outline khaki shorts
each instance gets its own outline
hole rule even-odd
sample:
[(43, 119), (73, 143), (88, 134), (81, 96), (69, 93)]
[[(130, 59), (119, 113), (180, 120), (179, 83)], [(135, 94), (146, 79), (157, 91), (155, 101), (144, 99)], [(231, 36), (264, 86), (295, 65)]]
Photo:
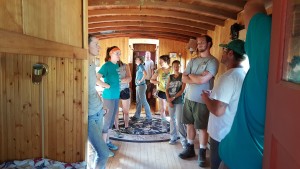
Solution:
[(207, 129), (209, 115), (209, 111), (206, 106), (205, 104), (200, 103), (188, 100), (189, 99), (185, 99), (183, 110), (183, 114), (182, 121), (184, 124), (193, 124), (196, 130), (197, 129)]

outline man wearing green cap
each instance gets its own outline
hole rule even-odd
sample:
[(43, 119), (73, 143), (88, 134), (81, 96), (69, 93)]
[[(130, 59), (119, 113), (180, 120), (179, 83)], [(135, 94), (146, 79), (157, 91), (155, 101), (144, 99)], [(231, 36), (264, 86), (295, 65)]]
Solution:
[(238, 39), (234, 40), (227, 44), (220, 44), (219, 46), (223, 47), (223, 52), (221, 62), (226, 66), (227, 70), (224, 74), (221, 75), (218, 81), (215, 85), (211, 93), (207, 91), (205, 91), (201, 94), (202, 98), (210, 112), (208, 124), (208, 132), (210, 136), (210, 153), (211, 169), (218, 169), (221, 161), (218, 151), (219, 144), (224, 137), (228, 134), (232, 125), (234, 117), (236, 113), (237, 107), (242, 86), (246, 73), (243, 68), (241, 63), (245, 58), (244, 41)]
[(270, 50), (271, 33), (272, 23), (272, 18), (266, 14), (264, 3), (260, 0), (249, 0), (244, 7), (244, 21), (247, 32), (245, 44), (245, 50), (249, 60), (250, 67), (244, 80), (241, 92), (237, 110), (230, 132), (224, 137), (219, 145), (219, 154), (222, 160), (220, 168), (241, 169), (261, 169), (264, 150), (264, 137), (267, 93)]

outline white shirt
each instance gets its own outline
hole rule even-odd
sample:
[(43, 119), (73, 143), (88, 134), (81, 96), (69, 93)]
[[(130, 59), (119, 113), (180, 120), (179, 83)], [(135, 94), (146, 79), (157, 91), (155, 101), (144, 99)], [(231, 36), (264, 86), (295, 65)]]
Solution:
[(228, 104), (224, 114), (222, 116), (218, 117), (211, 113), (210, 114), (208, 124), (208, 132), (210, 135), (210, 137), (219, 142), (228, 134), (231, 128), (237, 108), (240, 94), (244, 78), (245, 78), (246, 72), (242, 69), (244, 68), (234, 68), (227, 71), (222, 75), (220, 77), (218, 81), (215, 85), (210, 96), (211, 100), (212, 99), (218, 100), (227, 104)]
[(154, 63), (151, 59), (147, 61), (145, 61), (145, 67), (144, 65), (147, 75), (145, 79), (148, 80), (150, 80), (152, 76), (152, 71), (154, 68)]

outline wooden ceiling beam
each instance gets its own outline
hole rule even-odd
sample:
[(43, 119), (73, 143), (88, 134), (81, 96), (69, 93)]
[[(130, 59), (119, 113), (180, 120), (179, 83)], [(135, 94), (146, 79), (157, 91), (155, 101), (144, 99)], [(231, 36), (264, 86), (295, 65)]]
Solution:
[(109, 34), (105, 34), (93, 33), (92, 34), (96, 36), (111, 36), (121, 34), (125, 34), (130, 35), (135, 34), (151, 36), (156, 36), (160, 35), (164, 36), (177, 37), (189, 39), (192, 37), (188, 35), (185, 35), (179, 34), (172, 32), (168, 32), (152, 31), (136, 30), (135, 31), (125, 30), (123, 31), (117, 31)]
[[(238, 12), (242, 11), (246, 2), (245, 0), (193, 0), (194, 5), (195, 4), (208, 6), (212, 6), (224, 8)], [(185, 1), (187, 0), (183, 0), (183, 2)]]
[(104, 0), (98, 1), (100, 0), (89, 0), (88, 6), (89, 5), (89, 10), (98, 9), (117, 9), (128, 8), (147, 9), (171, 10), (186, 12), (194, 14), (210, 16), (226, 20), (227, 18), (236, 19), (237, 15), (235, 11), (227, 10), (226, 9), (228, 8), (223, 8), (223, 10), (218, 9), (211, 6), (198, 5), (180, 2), (169, 1), (151, 0), (117, 0), (119, 1)]
[(88, 18), (89, 25), (93, 24), (111, 22), (130, 22), (134, 21), (138, 22), (155, 22), (169, 24), (175, 24), (179, 26), (177, 27), (183, 26), (187, 26), (196, 28), (201, 29), (210, 30), (214, 30), (215, 28), (215, 26), (213, 25), (201, 22), (192, 21), (188, 21), (181, 19), (171, 18), (167, 17), (147, 16), (138, 16), (134, 15), (136, 16), (108, 16), (96, 17), (92, 17)]
[(121, 32), (119, 33), (126, 32), (154, 32), (171, 33), (175, 33), (175, 34), (187, 36), (192, 37), (196, 37), (201, 36), (201, 35), (206, 33), (207, 32), (201, 33), (196, 33), (184, 31), (174, 29), (164, 28), (143, 27), (128, 26), (126, 27), (111, 27), (111, 29), (102, 28), (98, 28), (89, 30), (89, 33), (92, 34), (110, 34), (106, 32), (108, 31), (114, 33), (114, 32), (116, 33)]
[(133, 27), (149, 28), (147, 27), (158, 28), (167, 28), (167, 29), (184, 31), (196, 33), (206, 34), (208, 32), (205, 30), (192, 27), (184, 26), (179, 26), (175, 24), (163, 23), (150, 22), (146, 22), (142, 21), (143, 22), (130, 21), (132, 22), (109, 22), (90, 24), (88, 25), (88, 29), (92, 31), (94, 29), (101, 28), (109, 30), (113, 29), (115, 27), (126, 27), (130, 26)]
[(176, 36), (160, 35), (144, 34), (116, 34), (112, 35), (104, 35), (106, 36), (100, 35), (95, 35), (97, 38), (101, 40), (102, 39), (118, 38), (120, 37), (137, 38), (153, 39), (157, 39), (161, 38), (173, 40), (184, 42), (186, 42), (186, 44), (189, 40), (189, 38), (185, 37)]
[(208, 16), (199, 15), (185, 12), (173, 11), (154, 9), (114, 9), (106, 10), (102, 9), (99, 9), (95, 10), (89, 10), (88, 15), (90, 16), (88, 17), (111, 16), (123, 16), (127, 15), (129, 17), (130, 15), (149, 16), (154, 16), (167, 17), (181, 19), (192, 21), (199, 21), (210, 24), (224, 26), (224, 24), (225, 20)]

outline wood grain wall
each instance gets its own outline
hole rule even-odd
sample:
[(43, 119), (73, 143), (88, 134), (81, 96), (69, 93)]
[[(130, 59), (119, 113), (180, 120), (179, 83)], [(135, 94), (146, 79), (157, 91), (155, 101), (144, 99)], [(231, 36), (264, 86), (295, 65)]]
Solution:
[[(184, 69), (188, 59), (189, 58), (191, 57), (187, 49), (186, 50), (187, 43), (178, 41), (171, 40), (165, 39), (159, 39), (159, 56), (163, 55), (167, 55), (172, 52), (175, 53), (177, 53), (177, 57), (175, 58), (171, 58), (171, 64), (173, 60), (180, 60), (183, 67), (183, 69)], [(179, 54), (181, 54), (181, 58), (180, 59)], [(159, 65), (158, 66), (159, 68)]]
[(32, 36), (53, 41), (71, 45), (73, 46), (82, 47), (83, 31), (83, 11), (82, 13), (83, 1), (81, 0), (66, 0), (62, 1), (58, 0), (45, 1), (35, 0), (8, 0), (10, 1), (0, 0), (0, 16), (1, 20), (6, 22), (0, 22), (0, 29), (21, 33)]
[[(44, 99), (45, 129), (45, 158), (67, 162), (72, 162), (85, 160), (86, 156), (87, 128), (87, 60), (78, 60), (71, 56), (56, 56), (54, 51), (54, 56), (43, 56), (27, 53), (27, 55), (10, 50), (8, 51), (13, 53), (7, 53), (4, 48), (0, 54), (0, 162), (16, 159), (20, 160), (24, 159), (42, 157), (41, 104), (42, 94)], [(85, 39), (87, 32), (84, 27), (87, 15), (84, 10), (87, 4), (84, 0), (67, 0), (63, 1), (59, 0), (46, 1), (32, 0), (12, 0), (8, 1), (0, 0), (0, 30), (17, 33), (21, 35), (27, 35), (56, 42), (57, 50), (60, 50), (59, 44), (66, 44), (78, 48), (87, 48)], [(46, 63), (49, 67), (49, 74), (43, 78), (42, 85), (34, 85), (31, 80), (32, 72), (32, 65), (36, 63)], [(7, 39), (0, 38), (0, 42), (6, 43)], [(34, 52), (34, 47), (27, 50)], [(18, 39), (14, 39), (15, 43), (18, 44)], [(49, 47), (44, 46), (45, 50)], [(11, 47), (14, 47), (13, 42)]]
[[(100, 61), (100, 65), (104, 64), (104, 60), (106, 53), (106, 51), (107, 47), (116, 46), (118, 46), (121, 50), (122, 55), (121, 56), (121, 60), (125, 62), (126, 64), (134, 56), (129, 56), (128, 53), (129, 48), (128, 43), (129, 38), (113, 38), (109, 39), (99, 40), (100, 48), (101, 46), (100, 53), (100, 57), (99, 55)], [(176, 52), (177, 54), (182, 53), (182, 58), (183, 66), (185, 63), (185, 57), (186, 57), (190, 55), (187, 51), (185, 47), (186, 47), (187, 43), (183, 42), (165, 39), (159, 39), (159, 56), (161, 55), (168, 54), (171, 52)], [(180, 59), (179, 56), (177, 55), (178, 57), (173, 59)]]
[(97, 57), (100, 59), (100, 65), (103, 65), (105, 61), (104, 60), (106, 55), (106, 51), (108, 47), (114, 46), (118, 46), (119, 47), (121, 51), (121, 55), (120, 59), (125, 63), (128, 63), (128, 60), (131, 56), (128, 55), (129, 46), (128, 42), (129, 38), (125, 37), (123, 39), (123, 37), (121, 38), (113, 38), (101, 40), (99, 42), (100, 48), (101, 48), (99, 53), (101, 54)]
[[(237, 20), (228, 19), (225, 21), (225, 25), (223, 27), (219, 26), (216, 26), (214, 31), (208, 31), (208, 35), (212, 37), (213, 41), (213, 45), (211, 49), (211, 51), (212, 55), (216, 57), (220, 61), (222, 56), (222, 48), (218, 45), (222, 43), (227, 43), (231, 41), (230, 36), (230, 27), (235, 23), (241, 24), (244, 25), (243, 20), (243, 13), (240, 13)], [(217, 76), (217, 78), (226, 71), (226, 67), (222, 64), (220, 62), (219, 67), (219, 70)], [(239, 32), (241, 33), (240, 34), (239, 39), (245, 40), (246, 34), (245, 35), (246, 31), (244, 30)]]
[(137, 51), (146, 51), (155, 52), (156, 50), (156, 45), (154, 44), (137, 44), (135, 45), (134, 46), (134, 50)]

